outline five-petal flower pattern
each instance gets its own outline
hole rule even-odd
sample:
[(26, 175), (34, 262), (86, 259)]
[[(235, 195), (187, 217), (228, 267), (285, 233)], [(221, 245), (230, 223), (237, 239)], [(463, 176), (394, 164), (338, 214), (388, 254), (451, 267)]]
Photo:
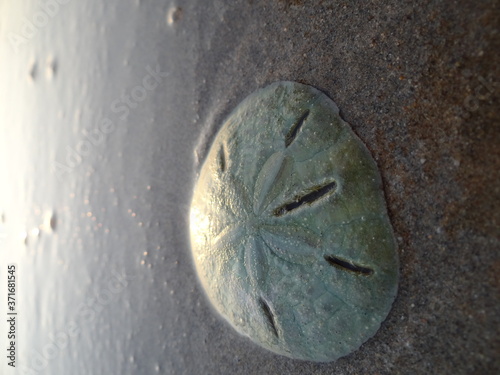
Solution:
[(375, 333), (389, 311), (397, 290), (398, 264), (392, 229), (388, 219), (378, 170), (367, 149), (340, 117), (336, 105), (326, 96), (312, 87), (290, 82), (278, 82), (249, 96), (230, 116), (217, 136), (203, 165), (195, 191), (191, 211), (191, 235), (195, 264), (203, 286), (214, 306), (238, 331), (270, 350), (290, 357), (318, 361), (331, 361), (354, 350)]

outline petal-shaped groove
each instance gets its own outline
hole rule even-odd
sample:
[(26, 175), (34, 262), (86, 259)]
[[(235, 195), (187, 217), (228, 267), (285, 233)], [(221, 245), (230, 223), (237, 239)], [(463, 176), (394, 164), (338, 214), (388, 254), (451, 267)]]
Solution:
[(308, 108), (297, 120), (292, 127), (288, 133), (285, 138), (285, 147), (289, 147), (293, 142), (297, 136), (305, 121), (309, 115), (310, 111)]
[(347, 260), (336, 257), (332, 255), (324, 255), (324, 259), (331, 265), (342, 270), (348, 271), (358, 275), (369, 276), (373, 274), (373, 269), (359, 265)]
[(226, 170), (226, 157), (224, 147), (225, 146), (221, 145), (218, 155), (218, 158), (219, 168), (221, 172), (225, 172)]
[(264, 316), (265, 317), (272, 332), (279, 339), (279, 335), (275, 320), (275, 317), (267, 302), (261, 297), (259, 299), (259, 305), (261, 309)]
[(296, 196), (291, 200), (274, 209), (273, 214), (276, 216), (282, 216), (292, 211), (305, 205), (310, 205), (318, 201), (324, 197), (328, 195), (333, 193), (337, 185), (335, 181), (330, 182), (326, 183), (319, 186), (315, 186)]

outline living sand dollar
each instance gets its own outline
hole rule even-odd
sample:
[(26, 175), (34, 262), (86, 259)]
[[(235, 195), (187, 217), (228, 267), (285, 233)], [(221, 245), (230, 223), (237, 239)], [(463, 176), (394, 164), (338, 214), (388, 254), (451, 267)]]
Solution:
[(204, 289), (214, 307), (239, 332), (271, 351), (293, 358), (315, 361), (332, 361), (353, 351), (375, 334), (388, 313), (397, 292), (398, 272), (397, 252), (383, 194), (380, 175), (369, 152), (347, 123), (340, 118), (337, 106), (324, 94), (312, 87), (294, 82), (277, 82), (248, 96), (230, 115), (216, 137), (201, 170), (192, 201), (190, 221), (191, 241), (195, 266)]

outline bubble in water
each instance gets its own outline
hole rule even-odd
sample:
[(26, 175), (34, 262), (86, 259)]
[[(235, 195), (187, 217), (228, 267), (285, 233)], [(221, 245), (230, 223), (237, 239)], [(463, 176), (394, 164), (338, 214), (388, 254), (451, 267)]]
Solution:
[(29, 241), (28, 233), (26, 231), (22, 231), (20, 234), (20, 238), (21, 240), (24, 244), (26, 246), (28, 245)]
[(175, 23), (176, 23), (182, 18), (183, 12), (182, 8), (175, 6), (173, 6), (168, 10), (167, 15), (167, 24), (171, 26), (172, 25)]
[(33, 82), (37, 79), (38, 71), (37, 62), (35, 61), (33, 61), (30, 66), (28, 75), (29, 73), (28, 79), (32, 82)]
[(55, 232), (55, 231), (57, 227), (57, 216), (55, 211), (48, 210), (50, 211), (45, 212), (43, 218), (43, 222), (41, 226), (41, 229), (46, 232)]
[(46, 68), (45, 75), (46, 73), (46, 78), (50, 80), (50, 79), (54, 78), (57, 72), (57, 62), (54, 57), (50, 56), (49, 56), (46, 61)]

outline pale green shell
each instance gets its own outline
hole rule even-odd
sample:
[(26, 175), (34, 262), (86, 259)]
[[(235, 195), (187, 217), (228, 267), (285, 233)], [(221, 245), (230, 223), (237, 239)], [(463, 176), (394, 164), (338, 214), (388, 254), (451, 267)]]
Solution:
[(338, 108), (327, 96), (312, 87), (292, 82), (278, 82), (251, 94), (231, 114), (216, 137), (201, 171), (194, 193), (191, 209), (191, 238), (194, 261), (203, 287), (214, 306), (236, 330), (271, 351), (294, 358), (316, 361), (332, 361), (353, 351), (375, 334), (388, 313), (397, 292), (398, 262), (393, 233), (388, 217), (378, 170), (366, 147), (339, 116)]

